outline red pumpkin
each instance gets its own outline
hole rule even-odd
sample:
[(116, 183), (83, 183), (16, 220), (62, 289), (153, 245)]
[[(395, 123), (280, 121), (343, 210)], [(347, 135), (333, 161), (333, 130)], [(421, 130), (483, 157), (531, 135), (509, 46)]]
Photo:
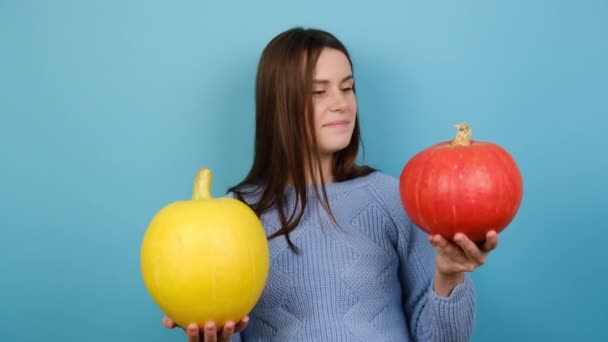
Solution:
[(515, 216), (519, 208), (523, 192), (523, 182), (518, 166), (512, 157), (505, 149), (494, 143), (471, 140), (471, 128), (465, 123), (456, 126), (459, 131), (454, 140), (441, 142), (429, 147), (412, 157), (403, 168), (399, 185), (402, 204), (406, 212), (414, 224), (429, 234), (439, 234), (451, 240), (456, 232), (462, 232), (475, 242), (483, 241), (487, 232), (492, 229), (498, 233), (505, 229)]

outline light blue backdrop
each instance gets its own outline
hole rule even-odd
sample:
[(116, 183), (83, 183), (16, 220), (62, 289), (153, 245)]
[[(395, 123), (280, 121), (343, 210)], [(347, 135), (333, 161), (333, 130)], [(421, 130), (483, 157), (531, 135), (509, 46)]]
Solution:
[(509, 150), (520, 165), (525, 181), (525, 195), (519, 215), (501, 236), (500, 247), (474, 276), (479, 295), (479, 319), (474, 341), (608, 341), (607, 203), (608, 144), (602, 135), (608, 127), (608, 1), (334, 1), (132, 1), (0, 1), (0, 341), (186, 341), (181, 332), (161, 328), (161, 314), (144, 289), (139, 270), (139, 245), (148, 222), (161, 205), (190, 197), (193, 173), (204, 164), (214, 170), (214, 195), (219, 195), (246, 174), (252, 156), (253, 120), (253, 83), (257, 59), (263, 46), (277, 33), (298, 24), (331, 30), (347, 44), (354, 57), (367, 162), (397, 177), (408, 158), (424, 147), (454, 135), (454, 124), (466, 120), (473, 125), (475, 139), (494, 141)]

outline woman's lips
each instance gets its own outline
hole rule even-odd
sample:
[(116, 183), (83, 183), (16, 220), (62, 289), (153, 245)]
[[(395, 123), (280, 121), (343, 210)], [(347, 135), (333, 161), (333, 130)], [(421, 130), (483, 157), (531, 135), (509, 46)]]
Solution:
[(339, 128), (347, 126), (349, 123), (349, 121), (345, 120), (336, 120), (338, 121), (334, 121), (324, 124), (323, 127), (330, 127)]

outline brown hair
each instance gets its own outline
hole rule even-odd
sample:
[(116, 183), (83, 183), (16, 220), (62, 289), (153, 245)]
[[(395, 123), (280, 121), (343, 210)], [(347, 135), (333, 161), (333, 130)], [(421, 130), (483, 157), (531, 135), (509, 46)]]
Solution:
[[(337, 224), (329, 206), (317, 150), (312, 109), (312, 78), (317, 59), (324, 48), (338, 49), (347, 57), (352, 69), (352, 61), (345, 47), (334, 35), (322, 30), (296, 27), (281, 33), (271, 40), (262, 52), (257, 71), (255, 95), (256, 103), (256, 122), (254, 156), (253, 164), (247, 176), (238, 184), (228, 190), (250, 206), (259, 216), (267, 210), (277, 207), (281, 228), (270, 236), (269, 240), (284, 234), (290, 247), (296, 254), (298, 250), (288, 236), (295, 229), (302, 218), (307, 201), (306, 192), (306, 175), (319, 174), (322, 191), (323, 196), (322, 205), (328, 212), (333, 222)], [(369, 174), (375, 170), (370, 167), (357, 165), (356, 161), (359, 145), (362, 144), (357, 116), (351, 140), (347, 147), (335, 153), (332, 168), (335, 183)], [(296, 199), (293, 211), (288, 215), (285, 211), (285, 189), (288, 184), (294, 187)], [(253, 185), (262, 189), (256, 203), (247, 203), (243, 197), (245, 185)], [(315, 185), (315, 194), (320, 200), (320, 195)]]

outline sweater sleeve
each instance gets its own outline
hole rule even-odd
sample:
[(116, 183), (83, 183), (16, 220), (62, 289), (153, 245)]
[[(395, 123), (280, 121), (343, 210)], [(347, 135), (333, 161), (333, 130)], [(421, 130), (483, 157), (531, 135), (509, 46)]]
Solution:
[(451, 294), (447, 297), (440, 296), (433, 290), (433, 278), (435, 270), (435, 262), (436, 252), (427, 239), (427, 234), (412, 223), (405, 212), (401, 203), (397, 179), (388, 176), (386, 183), (382, 186), (385, 193), (383, 197), (386, 201), (385, 205), (397, 231), (396, 249), (399, 257), (399, 276), (401, 283), (403, 295), (402, 303), (408, 323), (409, 333), (414, 341), (469, 341), (475, 324), (476, 297), (474, 287), (469, 275), (465, 273), (465, 281), (455, 287)]

